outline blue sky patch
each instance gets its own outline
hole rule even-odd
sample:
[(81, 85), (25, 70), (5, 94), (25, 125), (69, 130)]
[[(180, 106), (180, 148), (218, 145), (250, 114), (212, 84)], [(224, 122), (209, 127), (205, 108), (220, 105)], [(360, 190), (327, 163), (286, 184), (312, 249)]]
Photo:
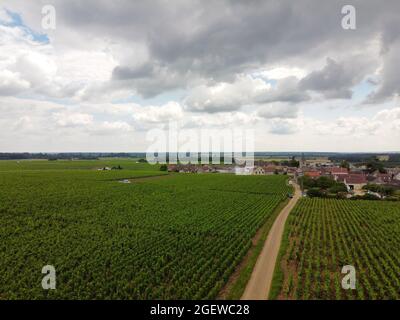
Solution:
[(32, 29), (24, 23), (22, 18), (20, 14), (17, 13), (4, 8), (6, 14), (10, 17), (11, 21), (4, 21), (0, 20), (0, 25), (2, 25), (10, 27), (14, 27), (22, 29), (25, 33), (27, 37), (30, 37), (33, 41), (38, 42), (44, 44), (48, 44), (50, 41), (47, 35), (48, 34), (37, 32)]

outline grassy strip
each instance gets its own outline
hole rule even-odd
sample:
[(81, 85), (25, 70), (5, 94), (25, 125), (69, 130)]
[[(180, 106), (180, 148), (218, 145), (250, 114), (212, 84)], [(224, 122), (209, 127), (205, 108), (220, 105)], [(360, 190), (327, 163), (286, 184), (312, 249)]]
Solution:
[(290, 213), (285, 223), (284, 231), (281, 240), (281, 244), (276, 262), (274, 270), (274, 273), (272, 281), (269, 295), (268, 300), (276, 300), (278, 296), (282, 289), (284, 282), (284, 272), (281, 265), (282, 264), (282, 260), (288, 248), (289, 244), (289, 227), (291, 219), (294, 217)]
[(277, 205), (273, 213), (260, 229), (261, 235), (258, 240), (255, 246), (250, 249), (249, 252), (244, 259), (242, 264), (239, 265), (239, 273), (237, 277), (231, 285), (227, 288), (228, 292), (225, 296), (225, 299), (232, 300), (239, 300), (241, 297), (250, 278), (258, 257), (264, 245), (265, 241), (272, 226), (275, 220), (281, 211), (287, 204), (289, 202), (288, 198)]

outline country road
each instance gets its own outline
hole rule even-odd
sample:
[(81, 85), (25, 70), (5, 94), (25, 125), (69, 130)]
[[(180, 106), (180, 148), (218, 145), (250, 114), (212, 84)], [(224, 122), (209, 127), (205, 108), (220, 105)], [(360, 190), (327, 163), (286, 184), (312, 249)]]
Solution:
[(276, 219), (269, 233), (262, 250), (258, 258), (249, 281), (241, 298), (243, 300), (264, 300), (268, 299), (270, 289), (273, 277), (276, 261), (278, 254), (286, 220), (289, 214), (301, 196), (301, 192), (299, 187), (297, 184), (293, 184), (295, 188), (295, 192), (293, 197), (289, 202), (282, 210)]

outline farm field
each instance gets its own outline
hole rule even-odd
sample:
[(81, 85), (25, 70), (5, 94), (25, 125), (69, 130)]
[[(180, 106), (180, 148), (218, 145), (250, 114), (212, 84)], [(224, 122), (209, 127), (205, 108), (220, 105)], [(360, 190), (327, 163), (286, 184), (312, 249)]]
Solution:
[[(142, 178), (165, 174), (153, 166), (107, 159), (112, 163), (106, 164), (102, 161), (25, 161), (22, 168), (14, 161), (0, 162), (0, 299), (196, 299), (215, 298), (250, 247), (252, 238), (256, 232), (271, 216), (275, 208), (284, 200), (289, 189), (284, 176), (240, 176), (217, 174), (175, 174), (165, 177)], [(44, 265), (54, 265), (57, 276), (57, 290), (43, 290), (41, 286), (43, 275), (41, 271)], [(99, 171), (93, 169), (109, 164), (122, 166), (127, 170)], [(122, 184), (117, 180), (130, 178), (131, 184)]]
[[(286, 227), (281, 249), (281, 259), (275, 273), (275, 287), (271, 298), (288, 299), (400, 299), (400, 206), (399, 202), (337, 200), (333, 199), (301, 199), (287, 220)], [(340, 284), (344, 276), (341, 272), (343, 265), (351, 265), (355, 267), (356, 273), (356, 289), (344, 290)]]

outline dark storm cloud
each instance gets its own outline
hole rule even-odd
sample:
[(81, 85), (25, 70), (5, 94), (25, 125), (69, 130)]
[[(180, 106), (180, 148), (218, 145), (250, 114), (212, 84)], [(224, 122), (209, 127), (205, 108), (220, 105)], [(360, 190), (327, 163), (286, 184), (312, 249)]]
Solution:
[[(322, 92), (327, 98), (334, 97), (348, 98), (355, 80), (367, 75), (353, 69), (355, 75), (348, 74), (335, 59), (336, 55), (345, 53), (351, 56), (364, 47), (374, 38), (382, 39), (382, 56), (373, 58), (385, 60), (382, 72), (381, 87), (375, 96), (380, 100), (399, 92), (397, 84), (399, 79), (392, 72), (396, 58), (387, 56), (398, 42), (399, 32), (398, 13), (400, 9), (400, 1), (388, 1), (380, 2), (372, 0), (359, 1), (355, 0), (350, 3), (356, 7), (357, 30), (344, 30), (341, 26), (341, 7), (349, 2), (336, 0), (330, 1), (309, 0), (227, 1), (120, 1), (114, 2), (106, 0), (66, 1), (57, 0), (53, 2), (57, 9), (59, 27), (53, 38), (60, 43), (75, 43), (74, 36), (89, 40), (98, 38), (121, 44), (121, 49), (128, 56), (119, 61), (110, 81), (116, 81), (122, 86), (134, 87), (138, 93), (148, 97), (172, 89), (186, 87), (190, 81), (234, 81), (235, 74), (257, 69), (261, 66), (284, 63), (303, 64), (307, 65), (315, 59), (333, 58), (323, 70), (315, 71), (303, 83), (304, 88)], [(128, 51), (139, 43), (146, 47), (148, 54), (147, 61), (138, 64), (134, 53), (130, 59)], [(328, 80), (319, 81), (323, 75), (328, 75)], [(35, 6), (24, 1), (24, 7)], [(305, 97), (294, 97), (293, 100), (301, 100)], [(364, 72), (371, 71), (365, 67)]]
[(358, 56), (344, 62), (339, 63), (330, 58), (327, 58), (326, 64), (323, 69), (314, 71), (301, 80), (299, 84), (300, 89), (306, 90), (310, 90), (322, 93), (327, 99), (348, 99), (352, 97), (352, 92), (351, 88), (361, 82), (366, 75), (377, 67), (373, 62), (362, 57)]

